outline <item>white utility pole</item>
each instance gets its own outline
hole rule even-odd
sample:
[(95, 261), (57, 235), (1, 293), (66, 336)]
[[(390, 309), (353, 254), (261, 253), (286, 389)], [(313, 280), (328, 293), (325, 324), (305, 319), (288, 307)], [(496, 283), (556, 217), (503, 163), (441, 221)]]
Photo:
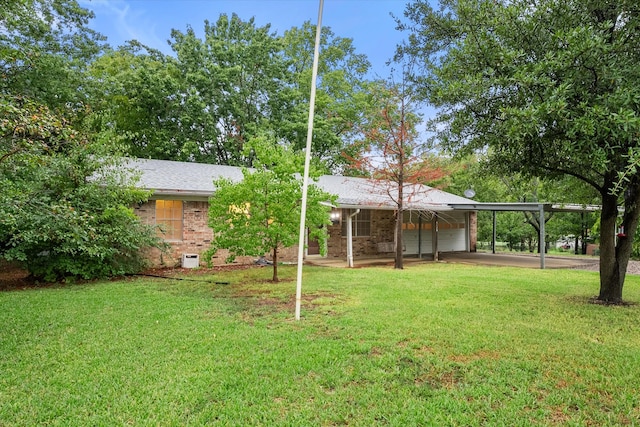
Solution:
[(305, 224), (307, 205), (308, 184), (313, 130), (315, 103), (317, 74), (319, 57), (319, 50), (322, 22), (323, 4), (325, 0), (319, 0), (319, 8), (315, 42), (310, 99), (308, 125), (303, 182), (301, 212), (298, 249), (297, 274), (295, 320), (300, 320), (302, 285), (302, 273), (304, 258), (304, 250), (306, 229)]

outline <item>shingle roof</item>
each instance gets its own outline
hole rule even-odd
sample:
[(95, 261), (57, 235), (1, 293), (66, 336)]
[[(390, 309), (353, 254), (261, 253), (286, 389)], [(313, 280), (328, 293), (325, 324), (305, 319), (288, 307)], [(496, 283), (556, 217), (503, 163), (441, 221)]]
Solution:
[[(137, 185), (142, 188), (153, 190), (155, 195), (175, 196), (208, 197), (216, 191), (212, 180), (224, 177), (239, 182), (243, 177), (241, 168), (229, 166), (159, 160), (136, 159), (129, 161), (129, 166), (141, 173), (140, 180)], [(364, 207), (382, 209), (392, 209), (396, 206), (392, 198), (393, 188), (392, 183), (361, 178), (325, 175), (319, 178), (317, 185), (327, 192), (337, 195), (338, 206), (351, 208)], [(469, 204), (475, 201), (427, 186), (415, 184), (405, 187), (405, 205), (407, 209), (443, 211), (452, 209), (448, 204)]]
[(141, 172), (140, 180), (137, 185), (143, 189), (153, 190), (155, 194), (168, 195), (179, 195), (202, 196), (207, 197), (213, 194), (215, 190), (212, 180), (224, 177), (239, 182), (243, 177), (241, 168), (230, 166), (148, 159), (133, 159), (128, 162), (129, 167)]
[[(381, 209), (394, 209), (396, 205), (393, 198), (397, 195), (396, 184), (391, 182), (360, 178), (327, 175), (320, 177), (318, 184), (322, 189), (330, 193), (338, 195), (338, 204), (343, 207), (375, 207)], [(473, 203), (472, 200), (421, 184), (407, 184), (404, 188), (404, 205), (406, 209), (427, 210), (450, 210), (449, 204)]]

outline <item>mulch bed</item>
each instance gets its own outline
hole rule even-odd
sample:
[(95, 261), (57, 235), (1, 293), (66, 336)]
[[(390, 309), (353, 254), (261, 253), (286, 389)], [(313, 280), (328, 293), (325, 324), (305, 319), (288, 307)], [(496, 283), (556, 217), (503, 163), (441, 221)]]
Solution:
[(30, 280), (28, 272), (19, 268), (13, 264), (4, 261), (0, 261), (0, 291), (4, 290), (17, 289), (34, 286), (34, 282)]

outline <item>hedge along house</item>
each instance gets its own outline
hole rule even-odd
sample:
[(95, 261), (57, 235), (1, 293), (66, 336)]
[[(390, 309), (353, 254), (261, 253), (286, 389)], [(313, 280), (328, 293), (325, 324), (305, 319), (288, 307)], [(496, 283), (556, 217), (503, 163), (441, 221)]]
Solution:
[[(171, 246), (170, 254), (150, 253), (153, 264), (179, 265), (185, 254), (200, 254), (208, 249), (214, 236), (208, 224), (209, 198), (216, 195), (213, 180), (223, 177), (240, 181), (243, 177), (240, 167), (157, 160), (136, 159), (129, 162), (129, 167), (140, 173), (139, 187), (152, 191), (149, 201), (135, 208), (136, 214), (149, 224), (162, 226), (164, 238)], [(327, 192), (337, 195), (337, 203), (331, 209), (332, 225), (328, 229), (327, 257), (349, 259), (385, 255), (390, 256), (394, 252), (396, 204), (393, 199), (393, 183), (341, 176), (322, 176), (316, 184)], [(475, 251), (477, 226), (475, 210), (454, 208), (474, 204), (472, 200), (423, 185), (410, 185), (405, 187), (403, 223), (403, 253), (407, 256), (428, 256), (437, 259), (439, 252)], [(297, 248), (288, 248), (279, 254), (281, 260), (292, 262), (297, 260)], [(321, 252), (317, 242), (307, 241), (306, 256), (315, 256)], [(223, 263), (227, 253), (221, 253), (212, 260), (215, 264)], [(253, 257), (238, 258), (237, 262), (253, 262)]]

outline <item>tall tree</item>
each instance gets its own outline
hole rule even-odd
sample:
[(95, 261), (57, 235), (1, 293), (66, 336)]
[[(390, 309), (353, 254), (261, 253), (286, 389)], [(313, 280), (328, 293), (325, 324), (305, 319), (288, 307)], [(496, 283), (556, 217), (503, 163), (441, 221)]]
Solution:
[[(275, 144), (272, 136), (264, 135), (252, 140), (247, 146), (256, 157), (256, 169), (243, 169), (243, 180), (238, 182), (222, 179), (214, 181), (216, 192), (210, 201), (209, 216), (209, 225), (213, 229), (215, 237), (208, 255), (213, 255), (219, 249), (228, 249), (230, 255), (227, 261), (231, 261), (237, 256), (245, 255), (254, 256), (263, 256), (268, 253), (272, 255), (273, 273), (273, 282), (278, 281), (278, 273), (279, 253), (281, 249), (293, 246), (298, 240), (301, 210), (302, 184), (300, 177), (304, 164), (304, 157), (287, 147)], [(308, 190), (307, 214), (305, 220), (311, 238), (318, 239), (322, 252), (326, 246), (327, 226), (331, 224), (328, 205), (336, 198), (311, 184)], [(310, 177), (317, 177), (319, 169), (315, 168)]]
[[(245, 21), (234, 15), (222, 14), (215, 23), (205, 22), (204, 36), (200, 36), (190, 27), (184, 32), (172, 30), (170, 45), (176, 55), (165, 55), (133, 41), (115, 51), (110, 51), (92, 63), (90, 73), (95, 88), (93, 102), (98, 113), (93, 123), (96, 129), (112, 134), (126, 145), (133, 156), (251, 166), (254, 158), (245, 158), (243, 148), (246, 141), (267, 129), (276, 136), (275, 143), (292, 144), (295, 149), (302, 150), (306, 144), (307, 121), (315, 27), (309, 22), (286, 31), (282, 37), (272, 33), (269, 26), (258, 27), (253, 20)], [(353, 142), (371, 103), (366, 80), (369, 63), (364, 55), (357, 53), (351, 39), (338, 37), (328, 28), (323, 28), (314, 129), (313, 152), (337, 172), (345, 162), (342, 152), (353, 150)]]
[(182, 76), (183, 80), (179, 95), (183, 108), (178, 118), (183, 136), (192, 147), (190, 153), (192, 160), (210, 163), (244, 166), (250, 166), (253, 159), (245, 156), (244, 145), (252, 136), (256, 136), (261, 124), (278, 111), (273, 104), (276, 95), (285, 86), (286, 68), (280, 52), (280, 44), (276, 36), (270, 30), (270, 26), (257, 27), (253, 19), (244, 21), (234, 14), (230, 17), (224, 14), (213, 24), (205, 20), (203, 39), (199, 38), (190, 26), (185, 33), (177, 30), (172, 31), (170, 44), (176, 56), (177, 68)]
[(25, 96), (54, 108), (79, 107), (86, 97), (83, 72), (87, 63), (99, 53), (103, 47), (101, 43), (104, 38), (89, 28), (88, 23), (93, 16), (92, 12), (79, 6), (77, 0), (0, 0), (0, 72), (0, 93)]
[[(621, 303), (624, 280), (640, 213), (640, 174), (632, 167), (637, 161), (640, 130), (640, 72), (640, 5), (634, 0), (612, 2), (595, 0), (441, 0), (439, 9), (434, 9), (427, 0), (418, 0), (409, 5), (405, 12), (408, 22), (399, 26), (411, 31), (409, 45), (401, 51), (421, 62), (425, 73), (417, 77), (424, 94), (441, 112), (438, 118), (440, 140), (451, 149), (472, 151), (491, 147), (489, 154), (492, 164), (501, 171), (518, 171), (524, 174), (553, 177), (571, 175), (589, 184), (599, 192), (602, 205), (600, 247), (600, 289), (598, 300), (609, 303)], [(617, 225), (624, 226), (626, 237), (616, 238)], [(618, 205), (624, 205), (624, 213), (619, 220)], [(624, 181), (619, 176), (626, 172)]]
[(183, 106), (180, 94), (181, 78), (174, 58), (133, 41), (117, 50), (107, 52), (92, 63), (88, 71), (94, 89), (91, 102), (94, 111), (92, 125), (95, 132), (103, 134), (120, 143), (130, 157), (151, 158), (166, 160), (190, 160), (193, 155), (191, 146), (183, 136), (179, 120)]
[[(330, 168), (336, 172), (340, 172), (347, 162), (343, 152), (353, 155), (354, 141), (361, 134), (361, 128), (367, 113), (373, 111), (366, 75), (371, 65), (365, 55), (357, 53), (352, 39), (336, 36), (329, 27), (323, 27), (321, 32), (314, 126), (314, 135), (312, 149), (315, 156), (324, 160)], [(278, 96), (282, 113), (273, 124), (273, 129), (279, 137), (293, 144), (296, 149), (303, 149), (306, 144), (307, 121), (316, 27), (307, 20), (301, 27), (294, 27), (284, 33), (281, 40), (284, 58), (287, 64), (289, 84), (286, 91), (280, 92)]]
[(353, 168), (370, 173), (378, 186), (383, 185), (385, 193), (389, 194), (396, 207), (395, 230), (395, 269), (403, 269), (403, 219), (407, 201), (416, 196), (416, 183), (423, 183), (428, 179), (434, 178), (434, 171), (424, 166), (422, 146), (417, 130), (417, 126), (421, 119), (411, 90), (406, 79), (407, 75), (404, 71), (398, 84), (391, 79), (385, 82), (379, 82), (375, 95), (375, 105), (381, 109), (373, 114), (363, 128), (364, 137), (362, 153), (351, 162)]

